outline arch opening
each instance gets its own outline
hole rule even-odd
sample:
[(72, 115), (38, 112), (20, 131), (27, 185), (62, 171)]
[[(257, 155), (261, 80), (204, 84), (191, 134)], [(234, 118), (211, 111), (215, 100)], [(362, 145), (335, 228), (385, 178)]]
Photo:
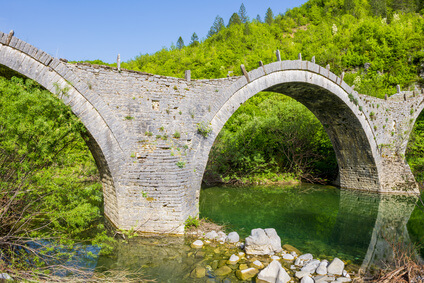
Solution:
[[(74, 115), (79, 118), (79, 120), (83, 122), (85, 129), (79, 133), (84, 141), (84, 145), (88, 148), (95, 162), (95, 165), (98, 171), (99, 176), (92, 176), (96, 179), (99, 178), (102, 185), (102, 191), (104, 207), (101, 207), (107, 220), (113, 224), (117, 223), (118, 216), (117, 207), (116, 191), (112, 173), (109, 167), (109, 163), (101, 147), (84, 122), (75, 111), (70, 107)], [(12, 60), (9, 60), (10, 64), (6, 65), (0, 63), (0, 76), (10, 80), (13, 77), (17, 77), (23, 79), (23, 80), (30, 79), (37, 84), (37, 88), (51, 93), (51, 95), (61, 98), (63, 104), (69, 105), (69, 96), (73, 96), (63, 92), (59, 83), (50, 81), (44, 78), (40, 78), (40, 82), (36, 80), (27, 73), (16, 70), (14, 69), (25, 70), (25, 68), (21, 64), (20, 68), (14, 68), (15, 65)], [(61, 94), (54, 94), (51, 89), (47, 89), (49, 85), (54, 85), (56, 89), (63, 93)], [(70, 83), (68, 83), (65, 87), (69, 87)], [(58, 82), (60, 78), (56, 78)]]
[(255, 183), (289, 183), (299, 179), (303, 182), (327, 184), (332, 183), (336, 180), (338, 173), (337, 163), (332, 144), (320, 121), (305, 106), (294, 99), (277, 92), (259, 92), (250, 98), (232, 115), (218, 135), (211, 150), (203, 179), (203, 184), (210, 185), (222, 183), (238, 184)]
[[(204, 157), (205, 163), (208, 159), (209, 151), (213, 142), (224, 125), (232, 115), (244, 102), (261, 91), (269, 91), (286, 95), (298, 101), (309, 109), (323, 125), (332, 143), (336, 156), (339, 169), (339, 187), (379, 192), (380, 186), (377, 147), (369, 124), (365, 117), (354, 103), (350, 100), (347, 91), (333, 81), (319, 74), (304, 70), (278, 70), (269, 74), (265, 73), (254, 80), (248, 82), (245, 78), (242, 78), (227, 90), (226, 98), (211, 115), (210, 121), (213, 133), (210, 141), (204, 143), (208, 148)], [(202, 169), (202, 158), (198, 158), (198, 166)]]

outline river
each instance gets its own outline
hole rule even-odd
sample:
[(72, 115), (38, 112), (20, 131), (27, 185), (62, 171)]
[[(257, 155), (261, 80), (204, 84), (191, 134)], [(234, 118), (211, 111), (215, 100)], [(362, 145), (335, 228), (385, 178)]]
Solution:
[[(247, 237), (253, 228), (275, 228), (283, 244), (289, 244), (297, 248), (303, 253), (312, 253), (314, 257), (327, 258), (337, 257), (363, 268), (369, 268), (389, 259), (391, 255), (391, 242), (395, 241), (407, 245), (424, 241), (424, 212), (415, 206), (416, 198), (405, 196), (380, 195), (350, 190), (343, 190), (330, 186), (302, 184), (286, 186), (217, 187), (203, 188), (200, 195), (200, 216), (220, 224), (226, 224), (228, 232), (237, 231), (242, 238)], [(171, 238), (136, 238), (126, 243), (120, 243), (112, 256), (98, 258), (97, 270), (118, 269), (141, 271), (144, 278), (155, 279), (161, 282), (182, 282), (193, 280), (187, 277), (196, 264), (209, 264), (213, 259), (193, 253), (188, 245), (190, 240), (179, 237)], [(423, 255), (423, 249), (414, 248), (413, 253), (418, 256)], [(209, 277), (213, 277), (213, 272), (208, 272)], [(205, 278), (198, 282), (206, 282)]]

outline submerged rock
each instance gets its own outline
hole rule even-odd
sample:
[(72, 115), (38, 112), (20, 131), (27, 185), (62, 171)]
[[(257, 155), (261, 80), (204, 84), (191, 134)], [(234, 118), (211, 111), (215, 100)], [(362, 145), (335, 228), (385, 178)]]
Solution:
[(193, 278), (202, 278), (206, 276), (206, 269), (204, 267), (200, 266), (196, 266), (196, 268), (191, 272), (190, 276)]
[(216, 270), (215, 271), (215, 275), (220, 276), (225, 276), (231, 273), (232, 271), (233, 270), (229, 267), (225, 265), (221, 267)]
[(245, 239), (245, 250), (247, 254), (261, 255), (272, 254), (275, 252), (282, 252), (281, 244), (281, 240), (274, 228), (269, 228), (264, 230), (260, 228), (252, 230), (250, 236)]
[(239, 279), (244, 281), (248, 280), (252, 278), (257, 274), (258, 274), (259, 270), (255, 268), (247, 268), (249, 269), (239, 270), (236, 271), (236, 275)]

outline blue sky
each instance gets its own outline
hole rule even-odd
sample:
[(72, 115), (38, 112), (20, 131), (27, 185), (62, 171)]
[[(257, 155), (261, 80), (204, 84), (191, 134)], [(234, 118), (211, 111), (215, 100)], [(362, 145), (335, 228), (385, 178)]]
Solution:
[(285, 12), (289, 8), (302, 5), (306, 0), (285, 1), (281, 0), (251, 0), (235, 1), (231, 0), (197, 1), (173, 1), (169, 0), (159, 1), (141, 1), (77, 0), (72, 1), (58, 0), (0, 0), (0, 31), (8, 33), (12, 28), (15, 32), (15, 36), (45, 51), (54, 56), (71, 60), (90, 60), (99, 59), (110, 63), (115, 61), (119, 52), (122, 61), (126, 61), (140, 54), (153, 53), (164, 47), (169, 48), (181, 36), (187, 45), (190, 41), (191, 36), (195, 31), (201, 40), (205, 38), (216, 16), (220, 15), (227, 24), (231, 14), (239, 10), (241, 3), (245, 5), (248, 16), (255, 19), (258, 13), (263, 19), (268, 6), (272, 9), (275, 15)]

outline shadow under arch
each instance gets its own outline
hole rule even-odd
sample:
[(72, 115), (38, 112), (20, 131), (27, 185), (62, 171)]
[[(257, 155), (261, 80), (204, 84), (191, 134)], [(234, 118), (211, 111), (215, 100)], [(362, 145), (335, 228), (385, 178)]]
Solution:
[[(113, 117), (105, 117), (96, 109), (101, 107), (104, 102), (97, 100), (96, 106), (86, 97), (88, 88), (83, 88), (80, 79), (76, 76), (63, 64), (57, 59), (51, 57), (43, 52), (46, 58), (50, 57), (51, 60), (44, 60), (44, 63), (21, 51), (5, 45), (0, 45), (0, 67), (18, 74), (22, 77), (32, 79), (44, 88), (54, 94), (60, 90), (68, 89), (64, 95), (60, 95), (60, 99), (67, 105), (69, 105), (72, 111), (82, 122), (86, 128), (88, 140), (87, 144), (96, 162), (100, 175), (103, 188), (104, 202), (104, 216), (114, 224), (118, 223), (118, 203), (114, 177), (113, 176), (119, 175), (119, 169), (124, 160), (123, 155), (122, 143), (109, 126), (106, 120), (113, 120)], [(67, 73), (64, 77), (59, 73)], [(126, 137), (122, 135), (121, 140)]]

